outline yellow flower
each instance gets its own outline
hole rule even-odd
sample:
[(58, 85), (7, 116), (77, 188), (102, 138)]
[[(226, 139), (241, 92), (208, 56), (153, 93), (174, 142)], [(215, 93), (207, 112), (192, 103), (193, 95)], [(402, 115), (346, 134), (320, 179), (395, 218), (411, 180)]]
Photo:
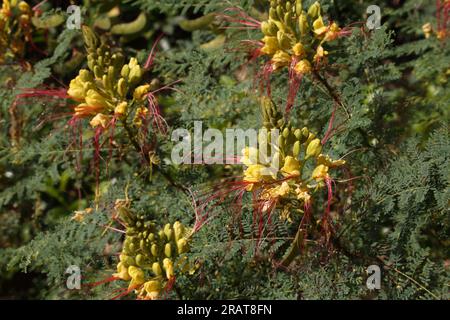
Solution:
[(327, 27), (324, 25), (322, 17), (321, 16), (315, 20), (313, 24), (313, 28), (314, 32), (317, 37), (322, 37), (327, 31)]
[(91, 208), (86, 208), (85, 210), (77, 211), (74, 212), (74, 214), (71, 219), (72, 220), (79, 222), (81, 222), (83, 221), (85, 216), (92, 213), (93, 211), (93, 209)]
[(279, 69), (290, 64), (291, 60), (291, 56), (287, 53), (281, 50), (278, 50), (274, 55), (272, 59), (273, 67), (274, 71)]
[(332, 24), (328, 29), (325, 35), (324, 40), (325, 41), (332, 41), (338, 38), (340, 30), (341, 30), (337, 24), (336, 23), (332, 23)]
[(150, 85), (148, 84), (144, 85), (142, 85), (138, 87), (134, 90), (133, 97), (134, 99), (139, 100), (143, 100), (145, 96), (149, 91), (150, 89)]
[(258, 149), (251, 147), (245, 147), (242, 151), (243, 156), (242, 156), (240, 160), (244, 165), (249, 166), (250, 166), (257, 163), (258, 161)]
[(320, 45), (319, 45), (316, 51), (316, 53), (314, 57), (314, 61), (316, 61), (316, 62), (323, 58), (327, 55), (328, 55), (328, 51), (325, 51), (323, 47)]
[(131, 280), (131, 278), (128, 272), (128, 269), (123, 262), (119, 262), (117, 266), (117, 273), (114, 273), (113, 276), (122, 280), (127, 281)]
[(285, 181), (278, 187), (276, 187), (275, 194), (280, 197), (284, 197), (289, 194), (290, 190), (290, 188), (289, 184)]
[(98, 113), (103, 111), (103, 107), (99, 107), (87, 105), (86, 103), (82, 103), (82, 104), (77, 105), (74, 110), (75, 112), (75, 116), (81, 118), (89, 116), (98, 114)]
[(67, 92), (69, 96), (75, 100), (80, 101), (84, 101), (86, 96), (87, 92), (91, 86), (92, 76), (88, 70), (84, 69), (80, 70), (79, 74), (75, 79), (71, 80), (68, 92)]
[(327, 178), (328, 178), (328, 172), (329, 168), (326, 166), (322, 164), (319, 164), (314, 170), (312, 174), (312, 178), (318, 182), (319, 182)]
[(90, 106), (101, 107), (105, 108), (105, 110), (108, 106), (107, 101), (106, 103), (106, 98), (104, 97), (94, 89), (89, 89), (87, 92), (85, 100), (86, 100), (86, 104)]
[(303, 57), (306, 53), (304, 46), (300, 43), (296, 43), (293, 48), (292, 48), (295, 55), (299, 57)]
[(166, 276), (169, 280), (174, 277), (173, 263), (169, 258), (165, 258), (163, 261), (163, 265), (166, 272)]
[(100, 126), (103, 128), (107, 128), (111, 119), (110, 116), (105, 115), (100, 113), (99, 113), (90, 121), (90, 125), (94, 128), (98, 126)]
[(152, 299), (156, 299), (159, 295), (160, 292), (162, 288), (161, 286), (161, 282), (157, 280), (152, 280), (144, 283), (144, 289), (147, 294), (147, 298)]
[(426, 38), (429, 38), (431, 35), (433, 31), (433, 29), (431, 23), (427, 23), (422, 26), (422, 29), (424, 33)]
[(328, 167), (333, 168), (341, 166), (345, 164), (346, 162), (346, 161), (341, 159), (339, 160), (333, 160), (327, 155), (320, 154), (317, 159), (317, 162), (318, 164), (322, 164)]
[(285, 161), (284, 165), (281, 169), (282, 174), (285, 176), (299, 176), (300, 174), (300, 161), (291, 156), (287, 156), (285, 159)]
[(261, 52), (268, 55), (272, 55), (276, 53), (279, 50), (278, 41), (276, 37), (265, 36), (262, 41), (265, 43), (265, 44), (261, 50)]
[(116, 107), (114, 111), (115, 114), (121, 116), (125, 114), (126, 114), (127, 109), (128, 105), (126, 101), (122, 101), (124, 102), (119, 103)]
[(306, 202), (304, 203), (309, 203), (311, 199), (311, 196), (308, 190), (309, 189), (305, 187), (299, 186), (295, 191), (297, 195), (297, 199)]
[(129, 266), (128, 269), (128, 273), (131, 278), (131, 283), (130, 281), (129, 289), (134, 288), (141, 285), (145, 282), (145, 276), (143, 270), (137, 267), (133, 266)]
[(312, 72), (312, 68), (310, 62), (307, 60), (305, 59), (300, 61), (295, 65), (294, 70), (297, 74), (301, 75), (305, 74), (309, 74)]
[(254, 164), (252, 165), (251, 165), (245, 170), (244, 175), (244, 181), (249, 182), (256, 183), (260, 182), (264, 180), (264, 171), (266, 168), (265, 166), (258, 164)]

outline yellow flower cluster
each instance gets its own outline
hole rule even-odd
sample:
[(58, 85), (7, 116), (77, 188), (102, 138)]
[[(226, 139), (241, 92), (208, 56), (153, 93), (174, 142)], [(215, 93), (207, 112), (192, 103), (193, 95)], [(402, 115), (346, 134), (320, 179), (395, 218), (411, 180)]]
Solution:
[(182, 272), (186, 272), (190, 271), (185, 253), (189, 251), (189, 243), (190, 235), (189, 231), (183, 224), (178, 221), (172, 224), (167, 224), (162, 228), (158, 230), (156, 224), (152, 221), (146, 221), (143, 216), (134, 216), (119, 200), (115, 205), (120, 217), (126, 224), (126, 237), (123, 244), (123, 248), (119, 258), (119, 262), (117, 266), (117, 272), (113, 276), (119, 279), (129, 282), (128, 290), (134, 290), (139, 299), (157, 299), (168, 282), (174, 280), (175, 271)]
[(446, 29), (438, 30), (434, 30), (432, 25), (431, 23), (427, 23), (422, 26), (422, 30), (424, 34), (426, 39), (427, 39), (434, 35), (437, 39), (441, 40), (445, 39), (448, 34), (448, 32)]
[(142, 79), (144, 71), (135, 58), (131, 58), (127, 64), (125, 64), (123, 55), (119, 53), (112, 53), (110, 48), (104, 42), (100, 43), (100, 41), (93, 31), (87, 27), (83, 27), (83, 33), (88, 54), (87, 58), (88, 62), (88, 69), (84, 69), (80, 70), (78, 76), (70, 82), (68, 93), (70, 97), (79, 103), (75, 108), (75, 117), (81, 118), (92, 117), (90, 123), (92, 127), (96, 127), (100, 126), (106, 128), (112, 120), (113, 116), (120, 119), (126, 118), (134, 108), (135, 114), (135, 124), (139, 125), (138, 120), (139, 116), (148, 112), (144, 102), (145, 95), (151, 91), (154, 87), (154, 82), (138, 86)]
[[(345, 160), (333, 160), (327, 155), (322, 154), (322, 145), (320, 139), (306, 128), (294, 128), (289, 124), (285, 124), (280, 113), (276, 111), (273, 102), (265, 96), (262, 100), (262, 108), (265, 126), (266, 130), (278, 129), (280, 133), (277, 143), (269, 143), (266, 135), (259, 135), (258, 140), (258, 146), (271, 151), (271, 160), (263, 159), (259, 149), (247, 147), (242, 152), (241, 162), (247, 167), (244, 172), (244, 181), (248, 183), (247, 191), (261, 190), (261, 199), (267, 201), (267, 204), (281, 199), (294, 198), (306, 204), (310, 203), (313, 193), (324, 187), (326, 180), (330, 179), (329, 171), (345, 164)], [(305, 164), (309, 161), (313, 163), (308, 173)]]
[(317, 63), (329, 54), (323, 47), (324, 43), (332, 41), (338, 37), (341, 30), (335, 22), (328, 25), (324, 23), (319, 2), (316, 2), (310, 6), (307, 12), (303, 10), (302, 0), (294, 0), (290, 1), (282, 0), (270, 0), (269, 19), (261, 23), (261, 29), (264, 35), (262, 40), (264, 45), (261, 50), (263, 54), (268, 55), (271, 59), (272, 66), (274, 71), (278, 70), (284, 67), (289, 67), (294, 62), (294, 70), (298, 75), (302, 75), (311, 73), (314, 67), (314, 63)]
[(32, 14), (29, 6), (25, 1), (9, 0), (4, 0), (0, 12), (0, 64), (5, 63), (6, 60), (18, 57), (23, 57), (25, 50), (25, 46), (27, 42), (31, 41), (32, 26), (31, 21)]

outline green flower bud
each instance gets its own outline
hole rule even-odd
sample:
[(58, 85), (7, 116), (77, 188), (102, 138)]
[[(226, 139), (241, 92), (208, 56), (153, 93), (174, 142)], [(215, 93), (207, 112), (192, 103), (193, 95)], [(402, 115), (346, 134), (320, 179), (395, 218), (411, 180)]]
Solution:
[(308, 32), (309, 31), (309, 27), (306, 14), (303, 12), (299, 17), (298, 21), (299, 25), (299, 28), (301, 36), (305, 36)]
[(127, 86), (126, 81), (124, 78), (120, 78), (118, 82), (118, 85), (117, 90), (120, 96), (123, 98), (126, 96), (128, 90)]
[(88, 48), (94, 49), (98, 47), (99, 42), (98, 38), (92, 30), (92, 29), (87, 26), (82, 26), (82, 32), (84, 40), (85, 43)]
[(153, 273), (157, 276), (161, 276), (162, 274), (162, 270), (159, 262), (154, 262), (152, 265), (152, 269)]
[(121, 70), (121, 76), (124, 78), (128, 78), (129, 72), (130, 72), (130, 68), (129, 67), (127, 63), (125, 66), (124, 64)]
[(151, 254), (155, 257), (159, 256), (158, 255), (158, 248), (157, 244), (153, 243), (151, 246)]
[(313, 19), (317, 18), (320, 14), (321, 7), (319, 2), (317, 0), (314, 4), (309, 7), (308, 11), (308, 15)]
[(322, 145), (320, 139), (314, 139), (314, 140), (310, 142), (306, 150), (306, 155), (305, 159), (309, 159), (311, 157), (316, 157), (321, 153), (322, 149)]
[(172, 256), (172, 250), (171, 245), (170, 243), (166, 243), (165, 245), (164, 252), (165, 256), (169, 258)]
[(295, 6), (296, 12), (296, 13), (299, 17), (302, 13), (303, 9), (302, 3), (302, 0), (296, 0)]
[(301, 146), (300, 141), (296, 141), (294, 144), (293, 149), (293, 155), (296, 159), (299, 155), (301, 150)]

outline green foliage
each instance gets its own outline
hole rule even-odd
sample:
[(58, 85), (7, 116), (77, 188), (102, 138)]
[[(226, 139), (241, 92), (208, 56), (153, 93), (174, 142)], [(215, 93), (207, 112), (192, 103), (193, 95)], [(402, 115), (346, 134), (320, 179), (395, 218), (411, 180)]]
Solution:
[[(93, 130), (86, 121), (76, 125), (68, 122), (73, 112), (72, 100), (38, 95), (16, 99), (25, 89), (50, 90), (68, 86), (85, 62), (72, 69), (61, 68), (74, 57), (72, 51), (84, 52), (79, 31), (51, 31), (50, 36), (57, 45), (49, 47), (50, 55), (44, 58), (28, 53), (32, 67), (17, 64), (0, 66), (0, 253), (0, 298), (110, 298), (123, 283), (115, 282), (77, 291), (66, 290), (66, 269), (71, 265), (81, 266), (84, 285), (109, 278), (115, 271), (123, 237), (110, 228), (123, 228), (113, 218), (116, 199), (127, 199), (133, 211), (162, 224), (178, 220), (187, 225), (195, 225), (197, 213), (209, 218), (192, 238), (189, 263), (197, 266), (196, 273), (179, 275), (169, 298), (204, 299), (448, 299), (449, 268), (448, 264), (450, 179), (449, 86), (450, 51), (449, 42), (423, 36), (422, 25), (427, 22), (436, 25), (434, 2), (409, 0), (394, 6), (389, 1), (322, 1), (324, 10), (341, 25), (365, 20), (367, 5), (376, 4), (382, 7), (383, 27), (377, 30), (354, 27), (352, 34), (335, 41), (330, 49), (328, 66), (319, 72), (326, 83), (309, 76), (303, 77), (290, 118), (293, 125), (308, 128), (323, 138), (334, 110), (333, 134), (323, 150), (334, 158), (344, 157), (348, 165), (334, 181), (331, 211), (335, 230), (328, 244), (323, 241), (315, 221), (320, 220), (327, 203), (327, 193), (320, 193), (312, 208), (312, 231), (306, 242), (306, 249), (287, 270), (276, 267), (289, 248), (301, 217), (295, 215), (292, 223), (279, 219), (279, 213), (274, 213), (262, 237), (255, 226), (251, 194), (246, 192), (238, 209), (236, 192), (218, 201), (201, 202), (226, 189), (230, 180), (243, 175), (239, 165), (171, 165), (170, 160), (173, 140), (151, 129), (148, 138), (156, 146), (154, 151), (161, 161), (150, 166), (128, 139), (123, 127), (117, 126), (113, 136), (101, 135), (97, 158)], [(147, 14), (150, 22), (139, 35), (109, 39), (129, 57), (137, 55), (140, 62), (145, 61), (157, 33), (169, 30), (159, 47), (151, 74), (163, 84), (176, 83), (173, 90), (158, 92), (162, 113), (171, 129), (182, 128), (192, 130), (194, 121), (203, 121), (203, 129), (260, 128), (262, 124), (257, 91), (265, 58), (249, 61), (250, 54), (241, 40), (260, 40), (261, 31), (219, 28), (227, 24), (217, 17), (209, 25), (187, 32), (178, 23), (237, 6), (255, 18), (265, 17), (267, 1), (247, 0), (214, 1), (210, 0), (157, 1), (129, 0), (120, 3), (125, 22), (132, 21), (140, 9)], [(285, 110), (288, 92), (287, 70), (271, 74), (272, 99)], [(366, 288), (367, 267), (374, 264), (382, 268), (382, 289), (371, 291)], [(75, 211), (94, 208), (81, 222), (71, 219)], [(95, 6), (83, 9), (90, 18), (107, 9)], [(16, 284), (24, 275), (28, 277), (25, 290)]]

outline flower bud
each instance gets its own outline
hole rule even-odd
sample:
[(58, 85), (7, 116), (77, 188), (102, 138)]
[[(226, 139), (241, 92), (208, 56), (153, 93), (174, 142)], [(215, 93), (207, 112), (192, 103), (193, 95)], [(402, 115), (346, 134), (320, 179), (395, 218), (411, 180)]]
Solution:
[(183, 239), (178, 240), (177, 243), (178, 254), (180, 254), (184, 253), (188, 251), (188, 245), (186, 239), (182, 238)]
[(296, 159), (299, 155), (301, 150), (301, 146), (300, 141), (296, 141), (294, 144), (293, 149), (293, 155)]
[(158, 276), (162, 275), (162, 270), (159, 262), (154, 262), (152, 265), (152, 270), (155, 275)]
[(315, 19), (316, 18), (320, 15), (320, 11), (321, 7), (319, 2), (317, 1), (312, 5), (310, 6), (308, 10), (308, 14), (311, 18)]
[(84, 41), (86, 45), (89, 49), (94, 49), (98, 47), (99, 42), (98, 38), (92, 30), (92, 29), (87, 26), (82, 26), (82, 30)]
[(145, 96), (149, 91), (150, 89), (150, 85), (148, 84), (144, 85), (142, 85), (138, 87), (134, 90), (133, 97), (134, 99), (139, 100), (143, 100)]
[(124, 65), (121, 70), (121, 75), (123, 78), (127, 78), (129, 74), (130, 70), (129, 66), (128, 65)]
[(311, 157), (316, 157), (320, 154), (322, 149), (322, 145), (320, 139), (313, 139), (315, 140), (311, 141), (307, 147), (306, 151), (306, 155), (305, 159), (307, 159)]
[(156, 243), (153, 243), (151, 246), (151, 254), (155, 257), (159, 256), (158, 255), (158, 247)]
[(299, 17), (298, 22), (299, 24), (299, 28), (301, 36), (305, 36), (308, 33), (309, 27), (306, 14), (304, 13), (302, 13)]
[(171, 245), (170, 243), (166, 243), (165, 245), (164, 252), (165, 256), (169, 258), (172, 256), (172, 250)]
[(127, 86), (126, 81), (124, 78), (120, 78), (118, 82), (117, 90), (120, 96), (124, 98), (126, 95), (128, 90)]
[(125, 101), (124, 101), (120, 103), (115, 107), (114, 112), (116, 115), (121, 116), (125, 115), (127, 111), (128, 107), (128, 103)]

